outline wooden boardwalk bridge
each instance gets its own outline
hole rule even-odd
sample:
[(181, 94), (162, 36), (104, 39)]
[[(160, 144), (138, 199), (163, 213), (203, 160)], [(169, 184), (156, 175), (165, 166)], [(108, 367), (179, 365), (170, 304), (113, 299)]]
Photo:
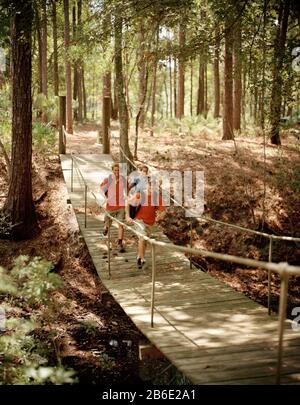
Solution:
[[(195, 268), (190, 269), (190, 263), (184, 254), (165, 247), (164, 244), (155, 247), (156, 265), (155, 294), (151, 274), (151, 249), (147, 252), (146, 259), (150, 266), (142, 271), (136, 269), (136, 236), (126, 230), (127, 242), (125, 254), (113, 250), (109, 253), (107, 247), (107, 238), (102, 236), (103, 222), (103, 214), (93, 215), (89, 212), (89, 206), (95, 205), (95, 198), (99, 204), (103, 203), (103, 197), (99, 190), (99, 183), (109, 173), (112, 161), (109, 155), (93, 154), (87, 155), (61, 155), (62, 168), (70, 199), (81, 231), (99, 276), (106, 287), (143, 334), (182, 372), (195, 384), (275, 384), (276, 378), (278, 335), (278, 316), (269, 316), (265, 308), (207, 274)], [(300, 384), (300, 331), (292, 330), (290, 321), (285, 321), (284, 340), (284, 348), (281, 369), (281, 384)], [(171, 245), (167, 237), (157, 230), (155, 239)], [(114, 224), (111, 230), (111, 240), (116, 239), (118, 227)], [(110, 275), (108, 268), (108, 255), (110, 255)], [(151, 325), (151, 315), (153, 315), (153, 325)]]

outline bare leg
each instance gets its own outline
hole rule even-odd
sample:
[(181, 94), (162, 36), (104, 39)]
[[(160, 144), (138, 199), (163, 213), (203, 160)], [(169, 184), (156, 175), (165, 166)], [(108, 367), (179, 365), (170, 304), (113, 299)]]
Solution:
[(139, 239), (138, 248), (138, 255), (143, 261), (145, 257), (146, 244), (146, 241), (143, 239)]
[(119, 225), (118, 230), (118, 238), (119, 240), (123, 240), (124, 234), (124, 227), (121, 225)]

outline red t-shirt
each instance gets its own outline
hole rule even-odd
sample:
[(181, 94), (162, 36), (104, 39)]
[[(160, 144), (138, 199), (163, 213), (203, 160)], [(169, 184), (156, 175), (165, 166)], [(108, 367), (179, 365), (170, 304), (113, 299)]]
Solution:
[(110, 176), (104, 179), (100, 186), (100, 187), (105, 194), (107, 191), (107, 203), (106, 208), (108, 211), (112, 211), (125, 208), (125, 197), (127, 193), (128, 184), (126, 180), (121, 175), (117, 180), (114, 175), (110, 175)]
[[(158, 202), (152, 201), (152, 198), (151, 194), (148, 194), (148, 201), (142, 202), (142, 203), (135, 218), (135, 219), (142, 220), (145, 224), (149, 225), (153, 225), (155, 222), (155, 214), (157, 209), (161, 210), (159, 211), (164, 211), (165, 209), (161, 195), (158, 196)], [(136, 193), (135, 199), (136, 197), (137, 201), (141, 201), (141, 193)], [(156, 205), (153, 204), (156, 203)]]

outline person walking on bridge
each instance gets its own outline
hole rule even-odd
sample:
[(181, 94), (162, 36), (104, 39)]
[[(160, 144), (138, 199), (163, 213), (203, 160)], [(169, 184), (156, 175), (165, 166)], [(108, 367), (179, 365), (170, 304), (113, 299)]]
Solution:
[[(127, 193), (128, 187), (127, 181), (124, 176), (121, 176), (120, 173), (119, 163), (114, 163), (112, 166), (112, 173), (101, 182), (100, 187), (107, 199), (106, 204), (106, 212), (104, 219), (104, 226), (103, 235), (106, 236), (108, 232), (108, 228), (111, 224), (112, 220), (110, 219), (109, 215), (121, 221), (125, 220), (125, 201)], [(124, 244), (123, 240), (124, 236), (124, 228), (120, 223), (118, 226), (118, 242), (117, 242), (119, 250), (121, 253), (125, 252)]]
[[(138, 247), (137, 266), (139, 270), (146, 266), (145, 255), (147, 244), (143, 236), (151, 237), (153, 232), (155, 223), (157, 219), (161, 219), (165, 214), (165, 209), (161, 194), (154, 180), (148, 177), (148, 183), (145, 188), (138, 191), (129, 199), (127, 200), (126, 209), (126, 219), (128, 223), (135, 225), (135, 229), (142, 235), (139, 238)], [(134, 219), (130, 218), (129, 205), (134, 205), (138, 207)], [(157, 211), (161, 214), (156, 217)]]

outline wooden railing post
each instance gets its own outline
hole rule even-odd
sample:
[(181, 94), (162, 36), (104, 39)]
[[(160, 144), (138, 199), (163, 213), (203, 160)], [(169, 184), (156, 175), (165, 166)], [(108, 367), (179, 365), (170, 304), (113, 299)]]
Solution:
[(155, 287), (156, 269), (156, 259), (155, 244), (153, 243), (151, 243), (151, 247), (152, 265), (152, 280), (151, 299), (151, 325), (152, 329), (154, 325), (154, 312), (155, 294)]
[(281, 276), (280, 298), (279, 315), (279, 322), (278, 335), (279, 333), (278, 346), (277, 366), (276, 375), (276, 385), (280, 384), (281, 374), (282, 363), (283, 347), (283, 342), (284, 328), (286, 316), (287, 303), (288, 283), (289, 275), (286, 273), (282, 273)]
[[(268, 270), (268, 314), (271, 315), (271, 283), (272, 275), (271, 270)], [(268, 261), (271, 262), (272, 262), (272, 248), (273, 240), (272, 236), (270, 236), (269, 241), (269, 256)]]
[(84, 210), (85, 214), (84, 214), (85, 216), (84, 225), (86, 229), (87, 223), (87, 186), (85, 183), (84, 199), (85, 197), (85, 212)]
[(111, 236), (111, 222), (109, 217), (108, 224), (108, 236), (107, 240), (108, 240), (107, 244), (108, 254), (108, 270), (109, 280), (111, 277), (111, 256), (110, 252)]

